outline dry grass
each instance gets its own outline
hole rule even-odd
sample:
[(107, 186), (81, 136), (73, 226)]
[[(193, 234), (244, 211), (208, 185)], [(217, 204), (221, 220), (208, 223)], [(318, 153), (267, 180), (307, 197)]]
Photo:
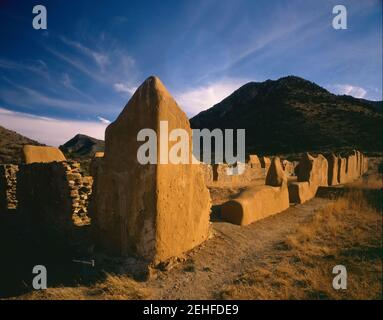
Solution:
[[(289, 236), (283, 243), (277, 244), (270, 252), (267, 258), (243, 274), (232, 283), (226, 286), (220, 293), (220, 297), (227, 299), (382, 299), (382, 218), (381, 209), (377, 209), (381, 194), (376, 197), (367, 196), (365, 191), (352, 190), (346, 195), (340, 198), (325, 209), (317, 212), (312, 221), (299, 227), (294, 235)], [(332, 284), (333, 277), (332, 268), (340, 264), (346, 266), (348, 275), (347, 289), (337, 291), (333, 289)]]
[(17, 299), (36, 300), (132, 300), (147, 299), (149, 295), (148, 291), (140, 287), (138, 283), (126, 276), (120, 276), (108, 274), (105, 279), (91, 286), (65, 287), (49, 288), (46, 290), (35, 291), (17, 298)]
[(383, 188), (383, 182), (382, 175), (380, 174), (374, 174), (376, 175), (367, 176), (366, 178), (357, 180), (357, 181), (350, 184), (350, 187), (354, 188), (373, 189), (379, 189)]
[[(230, 277), (229, 283), (217, 293), (217, 298), (232, 299), (382, 299), (382, 191), (380, 181), (372, 176), (363, 184), (364, 188), (360, 189), (358, 183), (327, 207), (316, 212), (311, 221), (299, 226), (296, 231), (283, 241), (266, 248), (265, 252), (259, 253), (259, 258), (255, 264), (237, 277), (235, 271)], [(17, 299), (41, 299), (74, 300), (120, 299), (124, 300), (147, 299), (156, 296), (156, 287), (138, 282), (127, 276), (107, 274), (104, 280), (88, 286), (83, 285), (51, 288), (41, 291), (36, 291), (17, 297)], [(335, 265), (345, 265), (348, 273), (347, 290), (334, 290), (332, 286), (333, 277), (332, 270)], [(194, 267), (186, 264), (183, 272), (191, 271), (198, 272)], [(172, 281), (173, 269), (169, 274), (168, 280)], [(185, 287), (188, 291), (191, 287)]]

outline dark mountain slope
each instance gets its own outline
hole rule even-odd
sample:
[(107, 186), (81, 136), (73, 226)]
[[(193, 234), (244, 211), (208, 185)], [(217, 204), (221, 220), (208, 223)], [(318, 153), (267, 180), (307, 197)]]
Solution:
[(95, 152), (104, 151), (105, 144), (104, 141), (85, 135), (81, 134), (77, 134), (76, 136), (71, 139), (63, 145), (59, 147), (68, 158), (75, 159), (81, 159), (90, 158), (94, 156)]
[(9, 130), (1, 126), (0, 127), (0, 164), (20, 164), (22, 161), (22, 149), (25, 144), (38, 145), (43, 145), (38, 142), (21, 135), (14, 131)]
[(288, 76), (275, 81), (269, 80), (260, 83), (252, 82), (244, 85), (222, 101), (211, 108), (198, 114), (190, 120), (192, 128), (234, 128), (246, 128), (246, 153), (292, 153), (306, 151), (326, 151), (347, 148), (358, 148), (365, 151), (383, 151), (382, 131), (383, 125), (382, 103), (359, 99), (348, 96), (338, 96), (330, 93), (316, 84), (295, 76)]

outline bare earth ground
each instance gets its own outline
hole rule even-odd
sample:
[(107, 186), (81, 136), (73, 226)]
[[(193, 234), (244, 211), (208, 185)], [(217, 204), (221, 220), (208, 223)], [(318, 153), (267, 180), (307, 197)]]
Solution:
[[(31, 292), (19, 297), (25, 299), (218, 299), (382, 299), (382, 176), (376, 172), (379, 159), (372, 163), (372, 169), (367, 176), (346, 187), (322, 189), (321, 195), (302, 205), (294, 205), (285, 211), (247, 226), (242, 227), (219, 221), (219, 204), (239, 192), (240, 186), (229, 189), (216, 188), (211, 190), (213, 202), (212, 232), (214, 236), (203, 244), (176, 261), (170, 261), (159, 269), (151, 269), (149, 281), (137, 281), (126, 275), (118, 275), (108, 274), (106, 278), (92, 285), (62, 286), (39, 292)], [(332, 267), (340, 264), (345, 265), (348, 272), (348, 290), (337, 291), (332, 288)]]
[(270, 251), (274, 250), (276, 245), (284, 240), (286, 236), (294, 232), (299, 224), (307, 221), (314, 213), (313, 207), (317, 208), (324, 207), (329, 200), (315, 199), (310, 203), (290, 208), (281, 214), (270, 217), (248, 226), (242, 227), (223, 222), (213, 222), (215, 237), (188, 255), (185, 263), (174, 268), (170, 271), (160, 275), (157, 280), (150, 281), (145, 285), (152, 288), (154, 298), (171, 299), (212, 299), (219, 298), (219, 293), (225, 285), (237, 278), (241, 273), (263, 261), (266, 256), (270, 255)]

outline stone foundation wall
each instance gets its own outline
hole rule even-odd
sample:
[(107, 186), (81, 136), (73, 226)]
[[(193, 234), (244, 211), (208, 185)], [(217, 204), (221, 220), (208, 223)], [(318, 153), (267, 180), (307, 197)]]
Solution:
[(18, 170), (18, 166), (16, 165), (6, 164), (8, 165), (1, 165), (0, 168), (0, 214), (3, 213), (8, 212), (8, 210), (14, 210), (17, 208), (16, 187), (17, 178), (16, 177)]
[(88, 216), (88, 208), (90, 197), (92, 193), (93, 177), (89, 176), (83, 176), (81, 172), (80, 163), (72, 161), (70, 162), (64, 162), (63, 164), (66, 170), (66, 177), (70, 191), (70, 195), (72, 203), (72, 218), (75, 224), (77, 225), (90, 224), (90, 219)]

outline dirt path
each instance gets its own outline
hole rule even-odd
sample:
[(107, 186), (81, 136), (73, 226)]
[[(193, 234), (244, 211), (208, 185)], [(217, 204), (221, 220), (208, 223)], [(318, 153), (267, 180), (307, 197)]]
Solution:
[(174, 265), (171, 271), (160, 271), (150, 280), (142, 284), (152, 292), (154, 299), (215, 299), (219, 298), (218, 294), (224, 285), (230, 283), (246, 270), (255, 265), (259, 265), (276, 250), (281, 246), (287, 235), (294, 233), (298, 226), (312, 217), (316, 211), (328, 205), (331, 201), (327, 199), (315, 198), (304, 204), (293, 206), (281, 213), (256, 222), (248, 226), (242, 227), (223, 222), (213, 222), (212, 225), (215, 236), (199, 247), (188, 253), (185, 257), (185, 261)]

